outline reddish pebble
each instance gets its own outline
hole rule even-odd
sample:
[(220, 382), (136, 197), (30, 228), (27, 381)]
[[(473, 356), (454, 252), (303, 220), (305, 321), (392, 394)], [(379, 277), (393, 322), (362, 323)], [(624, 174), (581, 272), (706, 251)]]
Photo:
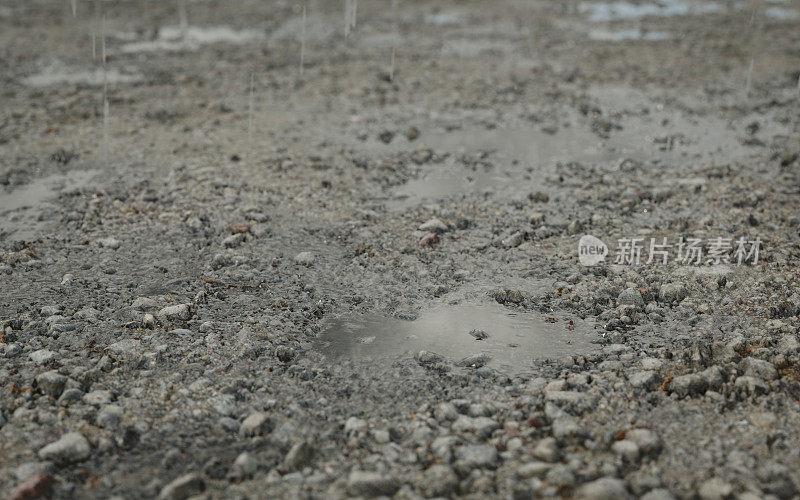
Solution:
[(53, 479), (50, 475), (42, 473), (37, 473), (20, 484), (9, 496), (9, 500), (28, 500), (41, 498), (45, 498), (49, 496)]
[(435, 233), (430, 232), (432, 233), (428, 233), (421, 238), (418, 245), (423, 246), (430, 245), (439, 241), (438, 235)]
[(231, 234), (244, 233), (248, 233), (250, 230), (250, 226), (247, 224), (232, 224), (227, 228), (228, 230)]

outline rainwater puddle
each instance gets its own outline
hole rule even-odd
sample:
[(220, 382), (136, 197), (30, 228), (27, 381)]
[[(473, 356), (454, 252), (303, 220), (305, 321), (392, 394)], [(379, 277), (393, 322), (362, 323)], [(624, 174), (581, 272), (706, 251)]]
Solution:
[(636, 19), (648, 16), (674, 16), (699, 15), (718, 12), (723, 9), (719, 4), (711, 2), (698, 2), (679, 0), (663, 0), (658, 2), (637, 4), (625, 2), (582, 3), (579, 8), (580, 12), (587, 14), (590, 21), (595, 22), (605, 22), (629, 19)]
[(60, 174), (37, 179), (8, 193), (0, 193), (0, 238), (11, 238), (15, 240), (32, 240), (47, 222), (47, 217), (43, 216), (48, 208), (52, 206), (51, 200), (63, 191), (80, 188), (88, 184), (91, 178), (99, 172), (91, 169), (83, 171), (74, 171), (67, 174)]
[(23, 83), (33, 87), (45, 87), (53, 85), (78, 85), (101, 86), (106, 82), (110, 84), (134, 83), (142, 80), (142, 75), (134, 71), (122, 71), (113, 68), (108, 70), (104, 76), (103, 68), (83, 69), (66, 67), (62, 63), (56, 62), (47, 66), (39, 73), (25, 79)]
[(774, 19), (787, 20), (796, 19), (800, 17), (800, 13), (798, 11), (782, 8), (774, 7), (765, 9), (764, 13), (766, 17)]
[(592, 40), (605, 41), (628, 41), (635, 40), (654, 41), (667, 40), (673, 38), (671, 33), (660, 31), (643, 31), (639, 29), (607, 30), (598, 30), (589, 31), (589, 36)]
[(224, 44), (240, 45), (250, 41), (264, 39), (265, 35), (262, 31), (251, 29), (238, 30), (225, 26), (198, 27), (194, 26), (187, 26), (185, 36), (179, 26), (165, 26), (160, 28), (156, 39), (128, 43), (121, 46), (120, 53), (191, 51), (200, 49), (203, 45)]
[(510, 311), (501, 305), (494, 304), (442, 306), (423, 312), (416, 320), (408, 321), (376, 315), (338, 318), (330, 322), (315, 341), (315, 349), (333, 360), (343, 358), (364, 359), (407, 354), (413, 355), (422, 350), (448, 357), (458, 363), (479, 354), (486, 355), (486, 366), (507, 373), (519, 373), (528, 370), (534, 361), (590, 352), (596, 347), (592, 342), (600, 337), (590, 325), (576, 318), (573, 325), (569, 325), (569, 319), (560, 317), (551, 319), (531, 313)]

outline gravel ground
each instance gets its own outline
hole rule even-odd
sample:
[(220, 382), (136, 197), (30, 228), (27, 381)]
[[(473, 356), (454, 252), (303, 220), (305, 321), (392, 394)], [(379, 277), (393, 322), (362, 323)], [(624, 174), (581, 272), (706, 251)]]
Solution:
[[(190, 2), (183, 36), (175, 2), (133, 1), (102, 2), (102, 15), (87, 1), (61, 2), (9, 0), (0, 6), (0, 487), (11, 498), (284, 498), (397, 497), (653, 499), (797, 498), (800, 494), (799, 175), (800, 10), (792, 2), (704, 2), (624, 3), (523, 1), (365, 1), (358, 5), (356, 24), (345, 38), (344, 4), (308, 3), (303, 73), (300, 69), (301, 3), (205, 0)], [(579, 263), (579, 239), (590, 234), (609, 246), (605, 261), (590, 267)], [(641, 262), (617, 261), (619, 239), (643, 238)], [(700, 239), (701, 262), (678, 260), (679, 239)], [(759, 253), (739, 264), (735, 253), (739, 239), (760, 240)], [(672, 244), (667, 262), (648, 259), (651, 238)], [(731, 239), (730, 262), (712, 258), (716, 238)], [(110, 113), (104, 121), (104, 81)]]

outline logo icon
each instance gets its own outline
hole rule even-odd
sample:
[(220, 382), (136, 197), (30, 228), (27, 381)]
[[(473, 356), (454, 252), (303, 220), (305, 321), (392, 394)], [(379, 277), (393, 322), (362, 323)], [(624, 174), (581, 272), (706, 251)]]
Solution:
[(578, 253), (580, 265), (588, 266), (593, 266), (604, 262), (606, 257), (608, 254), (608, 247), (599, 239), (590, 235), (585, 235), (580, 238), (578, 245)]

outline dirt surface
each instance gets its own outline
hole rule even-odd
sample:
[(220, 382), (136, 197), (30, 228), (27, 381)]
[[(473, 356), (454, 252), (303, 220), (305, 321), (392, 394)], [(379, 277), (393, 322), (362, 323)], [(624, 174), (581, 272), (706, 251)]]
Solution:
[[(356, 497), (797, 498), (800, 487), (800, 379), (798, 270), (800, 211), (800, 6), (791, 1), (702, 2), (422, 1), (361, 1), (345, 37), (346, 2), (309, 1), (304, 22), (301, 2), (188, 1), (182, 27), (179, 2), (129, 1), (71, 2), (7, 0), (0, 7), (0, 489), (11, 498), (323, 498)], [(609, 253), (597, 266), (581, 265), (578, 242), (587, 234)], [(620, 244), (641, 237), (639, 264), (621, 259)], [(650, 249), (667, 239), (666, 262)], [(684, 257), (691, 243), (703, 253), (697, 259)]]

